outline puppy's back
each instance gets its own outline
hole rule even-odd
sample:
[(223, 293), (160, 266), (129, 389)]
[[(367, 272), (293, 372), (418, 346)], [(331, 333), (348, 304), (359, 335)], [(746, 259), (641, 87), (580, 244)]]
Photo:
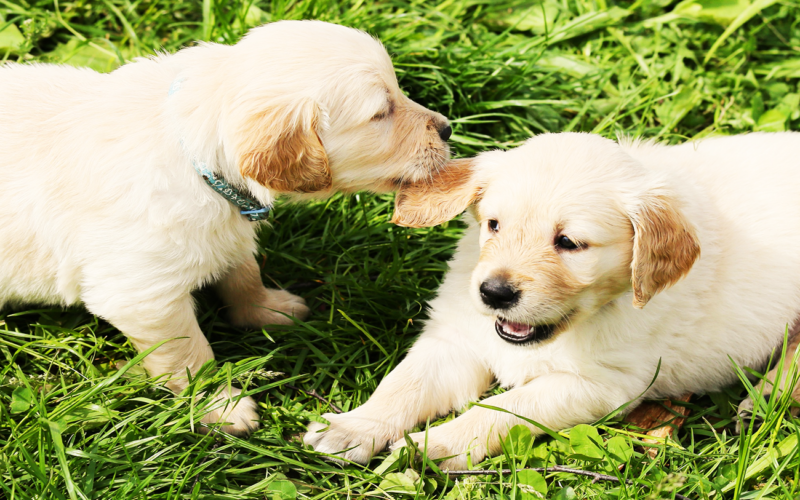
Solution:
[(8, 64), (0, 68), (0, 127), (10, 127), (9, 132), (13, 132), (13, 123), (26, 122), (38, 122), (78, 103), (87, 101), (102, 88), (102, 82), (109, 77), (86, 68), (76, 68), (64, 65), (38, 64)]
[(705, 289), (696, 300), (703, 300), (703, 349), (720, 351), (720, 356), (737, 353), (734, 359), (742, 365), (757, 366), (767, 357), (770, 349), (780, 341), (785, 326), (796, 318), (800, 300), (800, 230), (800, 133), (754, 133), (743, 135), (713, 138), (677, 146), (662, 146), (647, 144), (630, 146), (629, 153), (648, 167), (673, 178), (671, 184), (683, 192), (683, 209), (699, 232), (701, 243), (701, 260), (687, 280), (697, 290)]

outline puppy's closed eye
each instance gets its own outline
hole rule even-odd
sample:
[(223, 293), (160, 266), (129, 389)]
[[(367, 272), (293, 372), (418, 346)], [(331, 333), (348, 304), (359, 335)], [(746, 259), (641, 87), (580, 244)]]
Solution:
[(394, 104), (391, 100), (386, 107), (374, 115), (371, 120), (374, 121), (379, 121), (387, 118), (391, 116), (394, 112)]

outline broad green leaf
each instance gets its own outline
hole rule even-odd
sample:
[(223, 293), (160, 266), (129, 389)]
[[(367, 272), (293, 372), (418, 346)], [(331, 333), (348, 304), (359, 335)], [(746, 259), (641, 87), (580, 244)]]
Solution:
[(609, 455), (617, 465), (627, 463), (633, 455), (633, 449), (628, 439), (622, 436), (614, 436), (606, 441), (605, 445)]
[(489, 497), (494, 499), (498, 497), (488, 495), (482, 488), (483, 478), (476, 476), (468, 476), (459, 480), (455, 487), (451, 488), (443, 500), (475, 500)]
[(547, 40), (548, 44), (552, 44), (579, 36), (600, 29), (617, 24), (621, 20), (630, 15), (631, 11), (617, 7), (611, 7), (610, 9), (594, 12), (587, 13), (577, 17), (559, 28), (550, 34), (550, 38)]
[(790, 115), (784, 110), (780, 108), (775, 108), (766, 111), (760, 116), (754, 130), (759, 131), (774, 132), (785, 131), (785, 124)]
[[(789, 87), (785, 84), (777, 82), (769, 85), (765, 86), (772, 100), (780, 97), (780, 101), (773, 108), (766, 111), (763, 110), (763, 102), (760, 93), (755, 94), (751, 111), (753, 119), (757, 122), (754, 125), (754, 131), (780, 132), (786, 130), (788, 121), (800, 118), (800, 94), (793, 93), (789, 93)], [(759, 114), (759, 103), (762, 111)]]
[(430, 477), (427, 477), (422, 480), (422, 491), (429, 495), (433, 494), (438, 486), (438, 484), (434, 478)]
[(102, 424), (114, 419), (120, 414), (118, 412), (97, 404), (87, 404), (83, 406), (71, 409), (68, 414), (64, 415), (65, 422), (69, 424), (92, 425)]
[(604, 457), (603, 448), (603, 442), (599, 435), (597, 429), (589, 425), (581, 424), (571, 430), (569, 436), (570, 445), (574, 454), (591, 459), (601, 459)]
[(730, 483), (735, 483), (737, 476), (737, 469), (735, 464), (728, 464), (720, 467), (718, 475), (714, 478), (714, 484), (718, 487), (722, 487)]
[(11, 413), (21, 413), (27, 411), (34, 403), (34, 394), (28, 387), (18, 387), (13, 390), (10, 408)]
[(599, 462), (603, 459), (597, 457), (589, 456), (577, 453), (573, 453), (568, 455), (569, 460), (580, 460), (590, 462)]
[(506, 449), (518, 457), (525, 456), (530, 450), (533, 439), (529, 427), (522, 425), (516, 425), (510, 429), (505, 439), (506, 445)]
[(750, 0), (690, 0), (681, 2), (673, 9), (673, 13), (705, 22), (713, 22), (725, 26), (730, 25), (750, 4)]
[(673, 22), (671, 21), (682, 20), (697, 21), (718, 24), (724, 26), (728, 26), (750, 6), (750, 0), (684, 0), (675, 6), (671, 12), (662, 16), (645, 21), (645, 26), (651, 26), (655, 24)]
[(790, 119), (794, 120), (800, 117), (800, 94), (795, 93), (791, 93), (784, 96), (781, 100), (779, 106), (784, 108), (788, 112)]
[(63, 63), (77, 67), (89, 67), (99, 72), (104, 73), (112, 71), (120, 65), (120, 61), (113, 51), (109, 50), (104, 50), (73, 38), (66, 43), (59, 44), (49, 55), (51, 62)]
[(519, 490), (517, 497), (522, 500), (531, 500), (544, 498), (547, 493), (547, 484), (544, 478), (539, 472), (531, 470), (521, 470), (516, 472), (517, 482), (517, 486)]
[(408, 453), (408, 447), (401, 447), (394, 450), (390, 455), (386, 457), (380, 465), (372, 471), (377, 475), (382, 475), (388, 471), (395, 468), (406, 460)]
[(552, 498), (552, 500), (577, 500), (577, 495), (572, 487), (566, 487), (559, 490)]
[(540, 68), (544, 71), (555, 71), (563, 73), (576, 78), (580, 78), (596, 72), (601, 69), (596, 66), (586, 62), (575, 56), (567, 54), (557, 54), (540, 58), (536, 62), (536, 67)]
[[(549, 462), (555, 464), (557, 461), (558, 456), (562, 455), (561, 450), (555, 449), (555, 446), (558, 442), (546, 440), (537, 441), (529, 455), (529, 465), (531, 464), (530, 457), (532, 456), (534, 460), (539, 460), (544, 466), (544, 460), (549, 460)], [(569, 453), (568, 449), (565, 454)]]
[(17, 51), (26, 43), (25, 37), (21, 33), (15, 24), (8, 24), (4, 29), (3, 27), (6, 23), (0, 18), (0, 28), (2, 28), (0, 32), (0, 58), (5, 55), (6, 51), (16, 55)]
[(541, 35), (547, 32), (552, 32), (556, 24), (561, 8), (556, 2), (550, 1), (546, 1), (528, 6), (515, 8), (493, 13), (486, 17), (483, 21), (490, 25), (497, 26), (502, 29), (512, 28), (519, 31), (529, 31), (537, 35)]
[(269, 483), (267, 490), (270, 494), (270, 498), (273, 500), (293, 500), (297, 498), (297, 490), (295, 485), (290, 481), (283, 479), (279, 479)]
[[(764, 105), (762, 96), (760, 92), (756, 92), (751, 100), (751, 111), (753, 120), (758, 121), (764, 112)], [(712, 393), (710, 395), (712, 400), (721, 412), (729, 411), (730, 406), (727, 399), (723, 393)]]
[[(244, 29), (248, 29), (265, 23), (269, 21), (269, 16), (264, 11), (254, 4), (250, 4), (244, 16)], [(239, 30), (242, 29), (242, 24), (240, 19), (238, 15), (232, 24), (233, 29)]]
[(698, 84), (690, 87), (688, 86), (682, 88), (678, 94), (662, 104), (655, 106), (655, 110), (656, 114), (666, 130), (670, 130), (678, 124), (699, 102), (702, 97), (701, 93), (697, 90), (702, 80), (698, 79)]
[(386, 475), (379, 485), (379, 488), (384, 491), (390, 493), (395, 493), (416, 494), (416, 487), (412, 478), (405, 474), (397, 473), (391, 473)]

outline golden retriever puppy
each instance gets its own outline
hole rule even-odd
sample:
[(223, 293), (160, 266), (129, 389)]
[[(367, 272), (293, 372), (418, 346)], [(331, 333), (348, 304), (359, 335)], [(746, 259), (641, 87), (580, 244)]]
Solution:
[[(264, 288), (254, 256), (256, 221), (262, 220), (278, 195), (326, 197), (337, 191), (390, 190), (402, 183), (427, 178), (448, 160), (448, 120), (408, 99), (400, 90), (388, 55), (380, 43), (361, 31), (322, 22), (286, 21), (255, 28), (236, 45), (201, 44), (176, 53), (138, 60), (107, 74), (57, 65), (6, 65), (0, 68), (0, 176), (4, 180), (0, 202), (0, 305), (20, 303), (80, 304), (120, 329), (140, 352), (169, 339), (145, 359), (144, 366), (152, 376), (175, 374), (166, 384), (177, 393), (186, 386), (187, 374), (215, 357), (196, 320), (191, 292), (212, 282), (227, 305), (232, 323), (247, 327), (291, 323), (291, 316), (305, 318), (309, 312), (302, 299), (284, 291)], [(255, 403), (249, 398), (230, 400), (239, 390), (217, 394), (221, 408), (203, 417), (203, 423), (228, 422), (223, 430), (238, 434), (256, 427)]]
[[(514, 414), (557, 430), (598, 419), (629, 401), (719, 390), (737, 379), (730, 358), (741, 366), (762, 367), (800, 311), (800, 134), (749, 134), (674, 146), (635, 141), (618, 143), (594, 135), (569, 133), (539, 135), (515, 150), (486, 152), (471, 160), (458, 160), (432, 185), (412, 186), (398, 195), (396, 222), (416, 227), (448, 220), (473, 201), (468, 230), (458, 246), (422, 334), (405, 359), (382, 382), (366, 404), (342, 415), (325, 414), (331, 425), (312, 423), (304, 441), (319, 450), (361, 463), (390, 444), (404, 446), (403, 431), (476, 400), (496, 379), (507, 391), (482, 402), (507, 412), (474, 406), (449, 422), (410, 436), (434, 458), (449, 457), (441, 466), (451, 469), (465, 468), (470, 453), (473, 464), (500, 450), (499, 439), (515, 424), (529, 425), (534, 433), (543, 432)], [(660, 373), (648, 389), (660, 363)]]

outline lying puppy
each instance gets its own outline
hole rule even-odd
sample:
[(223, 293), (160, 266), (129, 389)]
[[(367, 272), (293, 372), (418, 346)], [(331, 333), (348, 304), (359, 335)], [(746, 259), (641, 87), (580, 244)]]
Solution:
[[(346, 414), (325, 414), (331, 425), (312, 423), (304, 440), (316, 449), (362, 463), (389, 444), (403, 446), (403, 431), (476, 400), (495, 379), (509, 391), (482, 401), (558, 430), (598, 419), (629, 401), (717, 390), (737, 380), (728, 356), (741, 366), (762, 367), (800, 309), (800, 134), (750, 134), (670, 147), (638, 141), (619, 144), (592, 134), (539, 135), (515, 150), (483, 153), (473, 160), (456, 161), (434, 185), (421, 184), (398, 194), (396, 222), (413, 227), (446, 221), (474, 201), (469, 229), (458, 247), (422, 335), (399, 366), (385, 378), (366, 404)], [(430, 457), (451, 457), (440, 465), (451, 470), (464, 468), (470, 452), (473, 464), (499, 451), (499, 437), (514, 425), (527, 423), (511, 414), (475, 406), (453, 420), (427, 430), (427, 450)], [(422, 447), (426, 437), (422, 432), (410, 435)], [(661, 360), (661, 368), (655, 383), (647, 390)]]
[[(302, 299), (284, 291), (265, 289), (255, 257), (255, 221), (264, 219), (276, 196), (284, 192), (324, 198), (337, 191), (390, 191), (403, 182), (427, 178), (447, 161), (450, 128), (445, 118), (409, 100), (399, 89), (389, 56), (380, 43), (363, 32), (322, 22), (286, 21), (255, 28), (235, 46), (207, 44), (130, 63), (109, 74), (56, 65), (6, 65), (0, 68), (0, 177), (4, 180), (0, 203), (0, 305), (20, 303), (82, 304), (120, 329), (140, 351), (171, 338), (143, 362), (150, 375), (176, 374), (167, 384), (176, 393), (186, 386), (186, 371), (194, 372), (214, 355), (195, 318), (192, 290), (213, 282), (237, 325), (291, 324), (291, 315), (304, 319), (309, 312)], [(204, 422), (228, 421), (223, 430), (239, 434), (255, 428), (257, 417), (253, 400), (247, 397), (203, 417)], [(222, 403), (241, 391), (219, 394)]]

